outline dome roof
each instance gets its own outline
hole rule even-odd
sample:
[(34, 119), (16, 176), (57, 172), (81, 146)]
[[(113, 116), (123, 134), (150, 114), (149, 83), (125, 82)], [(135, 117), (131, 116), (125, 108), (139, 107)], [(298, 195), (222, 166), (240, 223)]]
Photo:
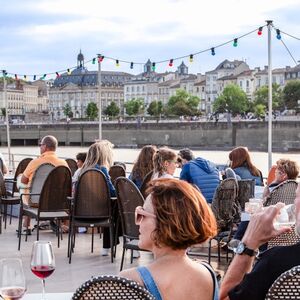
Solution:
[(80, 61), (84, 61), (84, 57), (82, 53), (81, 54), (81, 49), (80, 52), (77, 57), (77, 60)]

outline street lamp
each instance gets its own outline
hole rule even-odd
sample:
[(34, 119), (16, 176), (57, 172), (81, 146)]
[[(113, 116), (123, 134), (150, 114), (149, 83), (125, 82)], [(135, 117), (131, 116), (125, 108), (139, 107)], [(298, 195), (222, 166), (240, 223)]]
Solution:
[(102, 58), (101, 54), (99, 54), (97, 55), (98, 59), (98, 106), (99, 124), (99, 140), (102, 140), (102, 106), (101, 89), (101, 56)]

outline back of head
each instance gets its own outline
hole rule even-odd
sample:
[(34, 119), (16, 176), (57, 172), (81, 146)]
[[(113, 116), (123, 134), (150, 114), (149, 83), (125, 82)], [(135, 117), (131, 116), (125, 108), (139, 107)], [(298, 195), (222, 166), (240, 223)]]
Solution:
[(175, 250), (180, 249), (185, 249), (194, 244), (201, 243), (215, 235), (217, 231), (217, 227), (215, 218), (205, 199), (200, 192), (187, 182), (175, 179), (158, 179), (152, 181), (147, 192), (152, 193), (148, 196), (152, 201), (152, 203), (156, 217), (156, 228), (153, 233), (153, 238), (157, 246), (165, 246), (170, 247)]
[(162, 147), (164, 148), (159, 148), (154, 155), (153, 159), (154, 171), (155, 173), (159, 173), (159, 175), (161, 175), (165, 172), (164, 167), (164, 162), (167, 161), (176, 160), (177, 156), (175, 152), (167, 147)]
[(181, 149), (178, 153), (179, 156), (184, 159), (188, 161), (196, 159), (195, 158), (193, 152), (188, 148), (183, 148), (185, 149)]
[(50, 151), (56, 151), (56, 150), (58, 143), (57, 139), (53, 136), (49, 135), (44, 137), (43, 137), (41, 141), (43, 145), (44, 143), (45, 145), (47, 150)]
[(280, 159), (276, 162), (277, 168), (278, 170), (282, 171), (287, 174), (287, 179), (297, 179), (297, 178), (299, 174), (299, 166), (296, 161), (293, 161), (289, 159)]
[(76, 156), (76, 160), (81, 160), (79, 161), (85, 162), (87, 156), (87, 152), (79, 152)]

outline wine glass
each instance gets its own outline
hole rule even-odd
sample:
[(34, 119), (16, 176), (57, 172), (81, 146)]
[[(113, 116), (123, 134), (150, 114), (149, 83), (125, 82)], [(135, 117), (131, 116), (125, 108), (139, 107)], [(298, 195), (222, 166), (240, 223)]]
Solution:
[(51, 242), (45, 241), (36, 241), (33, 245), (32, 253), (31, 258), (31, 271), (38, 277), (42, 280), (42, 287), (43, 285), (42, 294), (42, 299), (45, 299), (45, 278), (49, 277), (54, 271), (55, 269), (55, 260)]
[(279, 229), (286, 227), (292, 227), (295, 223), (295, 205), (293, 204), (289, 204), (291, 205), (286, 205), (280, 209), (280, 213), (277, 216), (274, 221), (274, 228), (278, 230)]
[(16, 300), (21, 299), (26, 291), (26, 285), (25, 278), (22, 266), (22, 260), (13, 258), (9, 258), (7, 259), (0, 259), (0, 294), (3, 299), (8, 300)]

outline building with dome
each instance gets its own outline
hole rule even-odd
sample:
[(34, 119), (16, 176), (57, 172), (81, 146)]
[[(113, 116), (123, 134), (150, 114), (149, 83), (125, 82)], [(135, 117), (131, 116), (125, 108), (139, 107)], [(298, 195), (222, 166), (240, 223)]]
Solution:
[[(98, 103), (97, 97), (98, 93), (98, 71), (89, 71), (84, 65), (84, 55), (80, 52), (77, 57), (77, 66), (70, 74), (64, 73), (55, 79), (49, 91), (49, 110), (55, 120), (66, 118), (63, 111), (66, 104), (70, 105), (74, 118), (82, 118), (86, 117), (86, 110), (88, 103), (93, 102)], [(113, 100), (118, 106), (122, 114), (124, 110), (124, 83), (131, 80), (134, 75), (125, 72), (103, 71), (101, 73), (101, 95), (102, 107), (103, 111)]]

